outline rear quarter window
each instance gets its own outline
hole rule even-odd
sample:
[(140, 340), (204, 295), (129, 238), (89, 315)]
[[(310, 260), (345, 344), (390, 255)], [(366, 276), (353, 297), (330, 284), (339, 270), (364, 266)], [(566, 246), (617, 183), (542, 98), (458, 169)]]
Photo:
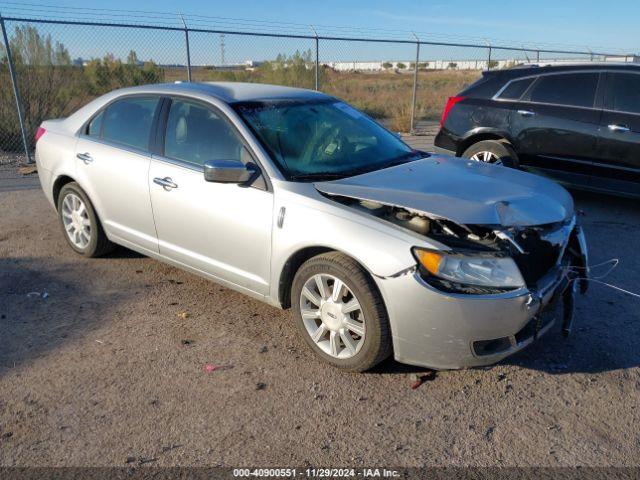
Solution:
[(520, 99), (525, 92), (535, 79), (534, 77), (518, 80), (510, 81), (498, 96), (499, 99), (512, 100), (516, 100)]

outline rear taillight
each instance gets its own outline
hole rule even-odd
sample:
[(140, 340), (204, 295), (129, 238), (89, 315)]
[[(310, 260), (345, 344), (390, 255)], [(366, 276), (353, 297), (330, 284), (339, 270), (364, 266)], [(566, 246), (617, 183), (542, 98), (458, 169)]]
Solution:
[(453, 97), (449, 97), (442, 113), (442, 116), (440, 122), (440, 128), (443, 128), (446, 120), (452, 108), (459, 102), (465, 99), (465, 97), (459, 96), (455, 96)]
[(39, 127), (35, 135), (35, 140), (36, 144), (37, 142), (46, 132), (46, 131), (43, 127)]

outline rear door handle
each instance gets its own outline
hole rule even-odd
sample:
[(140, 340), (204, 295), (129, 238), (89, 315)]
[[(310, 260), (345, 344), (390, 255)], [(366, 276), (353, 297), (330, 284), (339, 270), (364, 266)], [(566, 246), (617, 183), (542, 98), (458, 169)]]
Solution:
[(81, 160), (86, 164), (92, 163), (93, 159), (89, 153), (78, 153), (77, 156), (77, 158)]
[(166, 190), (174, 189), (178, 187), (178, 185), (172, 181), (173, 180), (169, 177), (165, 177), (163, 178), (157, 177), (153, 179), (153, 182), (159, 185), (160, 185)]
[(528, 110), (517, 110), (517, 113), (525, 117), (531, 117), (536, 115), (535, 112)]
[(607, 126), (609, 130), (615, 132), (629, 132), (630, 128), (624, 125), (615, 124), (611, 124)]

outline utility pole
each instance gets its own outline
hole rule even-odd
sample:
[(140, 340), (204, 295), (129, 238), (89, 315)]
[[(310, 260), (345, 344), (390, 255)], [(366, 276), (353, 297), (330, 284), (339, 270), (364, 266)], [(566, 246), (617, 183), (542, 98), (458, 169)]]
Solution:
[(313, 31), (315, 39), (315, 60), (314, 64), (315, 76), (315, 90), (318, 91), (319, 89), (319, 52), (319, 40), (317, 32), (313, 26), (313, 25), (310, 26)]
[(225, 64), (225, 34), (220, 34), (220, 45), (221, 61), (221, 65), (224, 66)]
[(5, 52), (12, 84), (17, 110), (24, 150), (27, 159), (27, 163), (33, 163), (29, 149), (29, 144), (27, 138), (27, 131), (22, 106), (22, 102), (18, 85), (14, 63), (9, 40), (7, 34), (5, 22), (1, 14), (0, 15), (0, 25), (2, 32), (2, 37), (4, 41), (5, 48)]
[(416, 57), (414, 67), (414, 74), (412, 96), (411, 114), (410, 125), (410, 133), (413, 134), (415, 133), (415, 121), (416, 109), (417, 95), (418, 77), (420, 54), (420, 40), (414, 32), (413, 34), (416, 41)]
[(188, 81), (191, 82), (192, 80), (190, 50), (189, 35), (189, 31), (184, 18), (183, 14), (179, 14), (181, 19), (184, 27), (185, 37), (186, 54), (187, 60), (187, 71)]

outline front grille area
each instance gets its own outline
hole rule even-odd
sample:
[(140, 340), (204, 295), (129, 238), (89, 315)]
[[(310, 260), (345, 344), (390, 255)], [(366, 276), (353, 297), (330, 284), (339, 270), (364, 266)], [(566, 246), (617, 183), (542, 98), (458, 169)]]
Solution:
[(517, 344), (520, 344), (528, 339), (533, 337), (548, 325), (553, 322), (559, 319), (561, 314), (561, 301), (557, 299), (547, 306), (527, 323), (520, 331), (515, 334), (515, 339)]
[(511, 344), (508, 337), (501, 337), (497, 339), (477, 341), (473, 342), (473, 347), (474, 351), (477, 356), (484, 356), (491, 355), (502, 352), (506, 351), (510, 348)]
[(520, 270), (528, 287), (535, 287), (540, 279), (546, 275), (557, 263), (570, 235), (572, 226), (571, 222), (539, 227), (526, 228), (514, 235), (514, 239), (526, 253), (521, 253), (516, 251), (512, 252), (512, 256)]

